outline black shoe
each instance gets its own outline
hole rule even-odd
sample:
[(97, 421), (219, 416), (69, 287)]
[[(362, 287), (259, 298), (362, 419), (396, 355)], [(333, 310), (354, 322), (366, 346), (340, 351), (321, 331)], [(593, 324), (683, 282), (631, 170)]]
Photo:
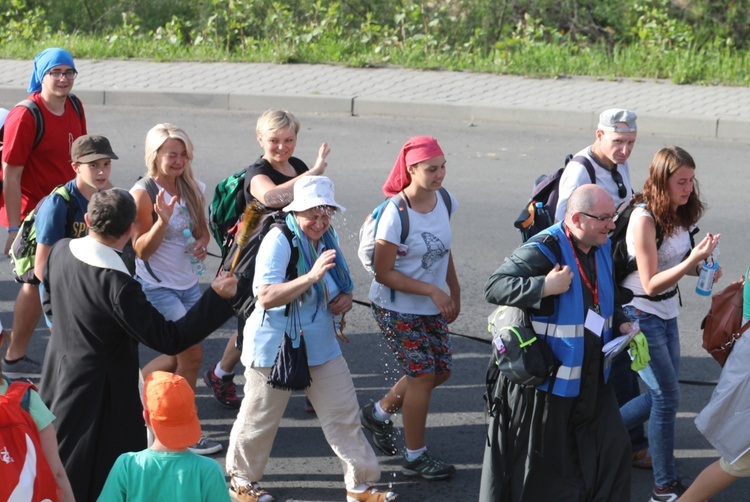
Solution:
[(17, 379), (26, 378), (37, 379), (41, 377), (42, 366), (43, 365), (24, 355), (23, 357), (12, 362), (8, 362), (6, 358), (3, 361), (3, 374), (10, 379)]
[(654, 485), (650, 502), (673, 502), (678, 500), (680, 496), (684, 494), (687, 488), (683, 485), (679, 479), (670, 483), (663, 488), (660, 488)]
[(385, 421), (378, 420), (374, 415), (375, 404), (372, 401), (360, 409), (360, 418), (362, 426), (372, 433), (372, 437), (376, 447), (386, 455), (393, 456), (397, 454), (398, 450), (394, 443), (394, 431), (392, 421), (389, 420)]
[(408, 461), (405, 450), (404, 455), (406, 462), (401, 472), (406, 476), (411, 477), (421, 477), (427, 480), (434, 480), (445, 479), (455, 474), (456, 470), (455, 466), (447, 463), (433, 456), (427, 451), (423, 452), (418, 458), (412, 461)]

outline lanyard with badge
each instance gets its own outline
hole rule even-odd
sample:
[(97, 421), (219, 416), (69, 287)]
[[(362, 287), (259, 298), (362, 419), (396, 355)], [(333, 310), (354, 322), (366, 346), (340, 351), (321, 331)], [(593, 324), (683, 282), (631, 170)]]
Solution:
[[(605, 319), (600, 314), (600, 310), (598, 290), (598, 284), (593, 284), (585, 272), (581, 264), (568, 228), (565, 225), (565, 234), (571, 245), (578, 270), (582, 281), (586, 287), (591, 292), (593, 299), (593, 303), (592, 307), (588, 309), (586, 316), (584, 327), (596, 335), (601, 336), (603, 332)], [(593, 267), (594, 278), (597, 276), (597, 267), (596, 260), (594, 260)]]

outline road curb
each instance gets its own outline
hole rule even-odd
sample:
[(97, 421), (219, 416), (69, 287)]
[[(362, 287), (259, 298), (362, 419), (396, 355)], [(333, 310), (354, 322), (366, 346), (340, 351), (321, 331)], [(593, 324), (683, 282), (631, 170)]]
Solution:
[[(558, 127), (581, 130), (592, 130), (596, 128), (598, 113), (547, 108), (481, 106), (423, 101), (374, 99), (363, 96), (275, 95), (255, 93), (231, 93), (223, 92), (170, 90), (166, 89), (144, 90), (111, 89), (107, 90), (87, 89), (76, 89), (76, 93), (87, 105), (122, 106), (147, 106), (182, 107), (239, 111), (259, 111), (270, 108), (285, 108), (300, 113), (319, 113), (361, 116), (401, 117), (479, 122), (509, 123), (527, 126)], [(750, 119), (744, 120), (734, 117), (693, 117), (639, 113), (638, 122), (640, 134), (695, 137), (728, 140), (742, 140), (750, 138)], [(15, 87), (0, 87), (0, 101), (8, 103), (18, 102), (26, 97), (26, 92)]]

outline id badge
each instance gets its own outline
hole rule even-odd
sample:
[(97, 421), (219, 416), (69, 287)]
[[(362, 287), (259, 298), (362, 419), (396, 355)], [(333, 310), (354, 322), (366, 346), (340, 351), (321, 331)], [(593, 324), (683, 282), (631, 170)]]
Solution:
[(605, 320), (602, 316), (593, 309), (589, 309), (586, 316), (585, 323), (585, 328), (587, 329), (596, 335), (601, 337), (603, 332)]

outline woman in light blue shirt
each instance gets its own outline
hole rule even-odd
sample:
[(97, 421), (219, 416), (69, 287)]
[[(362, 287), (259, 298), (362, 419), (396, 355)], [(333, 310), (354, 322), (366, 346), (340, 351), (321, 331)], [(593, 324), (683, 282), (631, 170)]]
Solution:
[[(371, 486), (380, 476), (380, 469), (374, 452), (362, 433), (358, 416), (359, 409), (352, 378), (337, 341), (335, 318), (351, 310), (353, 285), (347, 265), (339, 248), (338, 237), (330, 224), (333, 213), (344, 208), (335, 202), (333, 184), (330, 179), (320, 176), (306, 176), (294, 184), (294, 201), (283, 210), (288, 212), (285, 226), (276, 226), (269, 231), (258, 250), (253, 286), (257, 301), (256, 308), (245, 324), (242, 361), (246, 368), (245, 396), (230, 435), (226, 469), (231, 478), (233, 496), (268, 502), (275, 500), (260, 484), (279, 424), (292, 392), (272, 387), (267, 382), (285, 332), (294, 340), (304, 337), (312, 382), (305, 391), (314, 407), (328, 443), (342, 462), (348, 501), (386, 502), (395, 499), (393, 492), (382, 492)], [(289, 261), (297, 255), (295, 278), (286, 277)]]

